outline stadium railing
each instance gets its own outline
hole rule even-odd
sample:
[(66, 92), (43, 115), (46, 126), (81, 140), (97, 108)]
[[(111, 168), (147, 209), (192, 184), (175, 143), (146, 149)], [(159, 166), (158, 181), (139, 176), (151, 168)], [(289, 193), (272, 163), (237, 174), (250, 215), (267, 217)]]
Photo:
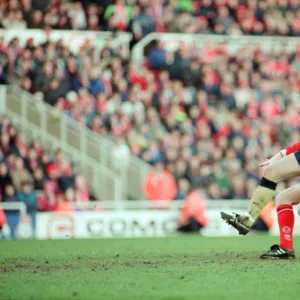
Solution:
[[(86, 203), (72, 203), (76, 210), (72, 212), (55, 211), (49, 212), (38, 212), (36, 215), (36, 223), (35, 232), (28, 231), (28, 222), (29, 218), (20, 218), (17, 235), (18, 238), (29, 238), (34, 236), (39, 239), (74, 238), (127, 237), (166, 236), (175, 234), (177, 223), (183, 201), (135, 201), (125, 200), (120, 202), (108, 201), (94, 201)], [(220, 211), (235, 211), (240, 214), (245, 211), (248, 204), (248, 200), (235, 200), (208, 200), (206, 204), (206, 214), (210, 221), (208, 227), (201, 233), (207, 236), (225, 236), (237, 234), (236, 232), (225, 223), (220, 217)]]
[[(55, 145), (63, 149), (69, 156), (80, 162), (81, 171), (92, 185), (94, 189), (99, 191), (96, 198), (103, 199), (114, 200), (118, 201), (124, 199), (144, 199), (143, 186), (144, 179), (150, 169), (150, 165), (135, 156), (131, 155), (128, 163), (120, 165), (116, 171), (112, 150), (115, 144), (108, 139), (102, 137), (88, 128), (80, 127), (75, 121), (51, 106), (43, 102), (38, 103), (34, 100), (32, 95), (24, 91), (17, 86), (9, 86), (6, 88), (7, 94), (7, 101), (2, 101), (0, 108), (2, 112), (7, 112), (23, 129), (27, 131), (29, 136), (34, 133), (44, 140), (48, 147)], [(2, 99), (6, 99), (4, 95)]]
[[(18, 100), (14, 100), (14, 110), (15, 116), (26, 112), (35, 116), (35, 122), (29, 121), (39, 127), (48, 128), (51, 134), (62, 139), (64, 144), (70, 142), (72, 147), (77, 149), (81, 152), (82, 158), (85, 154), (89, 157), (100, 163), (102, 170), (107, 170), (107, 176), (111, 178), (109, 174), (113, 174), (119, 181), (118, 187), (112, 192), (105, 192), (111, 186), (106, 182), (110, 179), (103, 180), (103, 176), (98, 176), (98, 181), (101, 177), (104, 183), (98, 183), (98, 190), (101, 186), (105, 191), (101, 195), (97, 194), (97, 198), (102, 199), (114, 199), (116, 200), (129, 199), (135, 200), (140, 199), (145, 199), (143, 188), (144, 179), (152, 166), (132, 154), (127, 164), (121, 165), (123, 166), (116, 171), (112, 151), (114, 144), (112, 141), (93, 132), (80, 127), (69, 118), (63, 118), (63, 114), (60, 114), (52, 108), (48, 106), (47, 111), (48, 118), (45, 119), (41, 117), (40, 112), (42, 105), (36, 106), (36, 101), (30, 106), (23, 104), (18, 106)], [(33, 37), (36, 45), (43, 43), (48, 40), (57, 41), (61, 39), (64, 43), (69, 45), (72, 51), (76, 53), (82, 44), (90, 40), (95, 49), (100, 50), (109, 41), (112, 48), (118, 48), (123, 47), (129, 56), (129, 43), (133, 36), (129, 33), (115, 34), (110, 32), (54, 30), (48, 32), (32, 29), (34, 30), (0, 30), (0, 35), (7, 42), (14, 38), (18, 37), (22, 46), (29, 38)], [(7, 89), (10, 94), (14, 94), (14, 98), (21, 97), (25, 99), (33, 98), (16, 87), (11, 87)], [(4, 104), (0, 102), (0, 108), (3, 113), (6, 108)], [(96, 185), (96, 176), (94, 175), (95, 181), (92, 185)], [(23, 119), (29, 118), (23, 114)], [(86, 133), (85, 137), (80, 133)], [(105, 171), (101, 173), (105, 176)]]
[(104, 199), (119, 201), (123, 199), (121, 178), (107, 167), (100, 163), (101, 153), (103, 153), (103, 146), (99, 144), (95, 135), (89, 130), (79, 127), (75, 122), (59, 111), (44, 103), (40, 103), (33, 100), (32, 95), (22, 90), (16, 86), (0, 86), (0, 96), (1, 100), (0, 113), (6, 114), (12, 121), (29, 139), (39, 139), (42, 143), (45, 149), (52, 150), (59, 148), (74, 162), (75, 171), (83, 175), (86, 179), (95, 194), (95, 196)]
[(166, 50), (176, 50), (182, 43), (203, 46), (215, 46), (221, 44), (225, 44), (229, 52), (233, 53), (245, 46), (250, 47), (258, 47), (263, 50), (268, 51), (273, 51), (278, 52), (284, 50), (290, 51), (295, 50), (295, 47), (300, 44), (299, 37), (286, 37), (256, 36), (238, 36), (195, 34), (161, 33), (151, 33), (141, 40), (133, 47), (132, 54), (132, 59), (139, 63), (143, 63), (145, 55), (144, 50), (147, 45), (153, 41), (158, 41), (162, 42), (163, 46)]
[[(83, 203), (74, 202), (73, 204), (74, 208), (78, 209), (91, 210), (114, 210), (118, 211), (135, 210), (177, 210), (182, 208), (184, 202), (182, 200), (170, 201), (166, 201), (164, 200), (156, 201), (138, 200), (136, 201), (124, 200), (121, 202), (103, 201), (81, 202)], [(227, 200), (220, 199), (218, 200), (207, 200), (206, 205), (207, 209), (211, 209), (221, 211), (222, 209), (227, 210), (233, 209), (241, 210), (239, 209), (246, 210), (248, 205), (248, 200), (243, 199)]]
[[(72, 204), (75, 209), (92, 211), (111, 210), (117, 211), (136, 210), (159, 210), (163, 209), (170, 210), (177, 210), (183, 207), (183, 200), (169, 201), (162, 200), (158, 201), (136, 200), (138, 201), (124, 200), (120, 202), (107, 200), (105, 201), (78, 202), (73, 202)], [(240, 209), (245, 210), (248, 205), (248, 200), (243, 199), (227, 200), (220, 199), (216, 200), (207, 200), (206, 205), (207, 209), (214, 209), (220, 211), (223, 209), (226, 210), (235, 209), (239, 210)], [(3, 208), (5, 210), (19, 210), (22, 215), (26, 215), (27, 212), (25, 204), (20, 202), (12, 202), (8, 203), (4, 202), (0, 202), (0, 208)]]
[(27, 214), (27, 209), (25, 204), (21, 202), (0, 202), (0, 208), (1, 208), (5, 211), (12, 211), (10, 210), (17, 211), (15, 210), (19, 211), (21, 216), (23, 216)]
[(14, 38), (18, 38), (21, 46), (25, 46), (28, 39), (33, 38), (35, 45), (44, 44), (47, 40), (56, 42), (54, 41), (62, 40), (65, 45), (68, 45), (73, 53), (77, 53), (81, 46), (86, 44), (91, 43), (96, 50), (100, 51), (104, 47), (107, 42), (110, 42), (110, 46), (114, 49), (122, 48), (125, 52), (126, 55), (130, 56), (130, 51), (129, 44), (132, 39), (132, 34), (125, 32), (121, 34), (117, 34), (112, 32), (106, 31), (95, 31), (63, 30), (56, 30), (46, 31), (38, 29), (28, 29), (24, 30), (8, 29), (0, 29), (0, 37), (3, 37), (5, 42), (9, 42)]

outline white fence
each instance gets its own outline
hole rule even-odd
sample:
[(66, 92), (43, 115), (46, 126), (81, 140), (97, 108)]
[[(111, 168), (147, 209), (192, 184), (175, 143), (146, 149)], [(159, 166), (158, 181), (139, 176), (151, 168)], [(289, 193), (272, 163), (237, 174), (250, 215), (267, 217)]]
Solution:
[(193, 45), (197, 48), (201, 48), (205, 46), (215, 46), (221, 44), (225, 44), (229, 52), (233, 53), (244, 47), (258, 47), (265, 51), (273, 51), (278, 52), (283, 50), (294, 51), (296, 46), (300, 44), (300, 41), (298, 37), (279, 37), (257, 36), (239, 36), (217, 35), (195, 34), (160, 33), (151, 33), (144, 38), (135, 45), (132, 52), (132, 58), (137, 62), (142, 63), (144, 59), (144, 48), (151, 42), (155, 40), (162, 42), (163, 45), (166, 50), (174, 50), (179, 48), (183, 44)]
[[(35, 236), (39, 239), (47, 239), (86, 238), (131, 237), (160, 237), (172, 235), (176, 232), (177, 224), (177, 219), (180, 213), (180, 208), (184, 202), (180, 201), (133, 201), (123, 200), (121, 209), (117, 202), (107, 201), (102, 201), (90, 202), (84, 204), (72, 203), (77, 210), (73, 212), (61, 212), (37, 213), (36, 218), (36, 229)], [(230, 227), (221, 220), (220, 215), (221, 210), (233, 210), (241, 214), (246, 208), (249, 201), (243, 200), (211, 200), (207, 202), (207, 215), (209, 219), (209, 225), (202, 233), (209, 236), (213, 235), (220, 236), (237, 235), (234, 229)], [(21, 230), (28, 230), (28, 226), (19, 226), (18, 233), (20, 237), (28, 237), (28, 235)], [(11, 207), (15, 207), (21, 203), (11, 204)]]
[[(167, 201), (164, 200), (156, 201), (140, 200), (136, 201), (124, 200), (120, 202), (104, 201), (95, 201), (79, 203), (73, 203), (74, 208), (89, 210), (119, 210), (123, 211), (134, 210), (159, 210), (163, 209), (171, 211), (177, 211), (181, 208), (183, 204), (183, 200), (179, 200)], [(224, 210), (228, 209), (233, 210), (246, 210), (248, 206), (249, 201), (245, 199), (226, 200), (220, 199), (218, 200), (206, 200), (206, 205), (208, 209), (215, 209)]]
[(74, 162), (75, 170), (84, 175), (93, 191), (97, 197), (112, 200), (119, 201), (123, 199), (121, 177), (116, 174), (108, 167), (101, 163), (101, 159), (105, 156), (106, 150), (103, 145), (99, 146), (98, 136), (85, 128), (81, 128), (73, 121), (63, 114), (44, 103), (38, 103), (33, 100), (30, 94), (23, 92), (19, 87), (8, 87), (7, 95), (5, 97), (5, 87), (0, 87), (0, 95), (1, 99), (0, 113), (4, 113), (8, 115), (16, 126), (26, 135), (28, 139), (39, 139), (42, 143), (45, 149), (49, 151), (61, 148), (70, 160)]
[(80, 163), (78, 167), (89, 182), (98, 193), (96, 194), (97, 198), (112, 200), (133, 199), (141, 199), (144, 197), (143, 188), (144, 179), (151, 166), (133, 155), (130, 156), (128, 164), (124, 164), (122, 169), (115, 170), (115, 165), (112, 150), (114, 147), (114, 143), (108, 139), (102, 137), (88, 128), (79, 127), (76, 122), (51, 106), (45, 103), (40, 103), (31, 96), (33, 95), (21, 90), (18, 86), (0, 87), (0, 113), (5, 113), (9, 115), (19, 127), (21, 127), (27, 136), (41, 139), (44, 143), (47, 149), (53, 149), (53, 147), (61, 147), (67, 155)]
[(0, 208), (1, 208), (6, 211), (19, 211), (20, 213), (20, 215), (26, 215), (27, 213), (26, 205), (24, 203), (20, 202), (0, 202)]
[[(170, 201), (162, 200), (158, 201), (138, 200), (139, 201), (123, 200), (121, 201), (122, 205), (120, 207), (120, 202), (116, 201), (105, 200), (101, 201), (77, 202), (73, 202), (72, 205), (75, 210), (100, 211), (98, 210), (105, 211), (109, 210), (116, 211), (128, 211), (132, 210), (136, 211), (143, 210), (160, 210), (177, 211), (181, 208), (183, 204), (183, 200), (176, 200)], [(246, 210), (248, 206), (248, 200), (244, 199), (236, 200), (226, 200), (220, 199), (218, 200), (206, 200), (206, 205), (207, 209), (231, 210)], [(19, 202), (9, 202), (11, 203), (0, 202), (0, 206), (4, 209), (17, 209), (26, 215), (26, 204)]]
[(129, 44), (132, 38), (132, 34), (124, 32), (116, 34), (112, 32), (107, 31), (103, 32), (99, 31), (91, 31), (69, 30), (56, 30), (46, 31), (38, 29), (34, 29), (18, 30), (13, 29), (9, 30), (0, 30), (0, 37), (3, 37), (5, 42), (9, 42), (14, 38), (18, 38), (21, 46), (25, 45), (28, 39), (32, 38), (35, 46), (36, 45), (42, 44), (49, 40), (55, 42), (61, 40), (64, 45), (68, 45), (73, 53), (78, 53), (79, 49), (84, 45), (91, 44), (98, 52), (109, 42), (112, 48), (115, 49), (123, 48), (123, 49), (128, 57), (130, 53)]
[[(113, 162), (112, 150), (114, 143), (108, 139), (92, 132), (79, 127), (75, 122), (71, 123), (69, 118), (67, 123), (65, 118), (60, 114), (49, 106), (44, 110), (41, 105), (37, 105), (36, 101), (30, 101), (31, 96), (16, 87), (10, 87), (8, 90), (11, 96), (9, 101), (5, 102), (5, 91), (0, 87), (0, 112), (6, 112), (7, 108), (7, 104), (11, 104), (10, 108), (14, 108), (14, 112), (10, 109), (10, 113), (17, 122), (18, 116), (22, 114), (23, 121), (30, 115), (33, 119), (35, 123), (28, 131), (32, 130), (35, 134), (47, 128), (48, 134), (60, 139), (62, 144), (67, 145), (69, 141), (72, 147), (77, 149), (81, 154), (81, 162), (86, 152), (91, 159), (93, 159), (101, 164), (102, 174), (107, 174), (107, 176), (96, 174), (97, 172), (91, 171), (93, 167), (89, 168), (84, 172), (89, 172), (95, 174), (87, 176), (95, 186), (97, 178), (103, 180), (98, 183), (98, 187), (105, 191), (103, 195), (97, 194), (96, 196), (101, 198), (118, 200), (130, 198), (131, 199), (140, 199), (144, 197), (143, 188), (144, 179), (151, 166), (132, 154), (127, 165), (121, 170), (114, 171)], [(82, 45), (91, 44), (99, 52), (108, 42), (113, 49), (123, 49), (128, 57), (130, 53), (129, 44), (132, 38), (131, 33), (119, 33), (94, 31), (56, 30), (47, 31), (35, 29), (27, 30), (0, 30), (0, 37), (3, 37), (5, 42), (9, 42), (14, 38), (18, 38), (21, 46), (24, 46), (29, 37), (33, 39), (35, 45), (41, 44), (47, 41), (57, 41), (61, 40), (63, 44), (68, 45), (73, 52), (77, 53)], [(105, 192), (107, 189), (111, 189), (112, 184), (110, 182), (113, 177), (118, 181), (110, 192)], [(30, 105), (25, 104), (25, 100), (30, 102)], [(47, 109), (47, 113), (40, 114), (42, 110), (44, 113)], [(49, 144), (53, 144), (53, 138)], [(75, 156), (70, 153), (70, 157)]]
[[(61, 212), (37, 213), (36, 218), (36, 230), (35, 234), (36, 238), (41, 239), (89, 238), (120, 237), (162, 237), (172, 235), (176, 232), (178, 218), (183, 201), (159, 201), (155, 202), (147, 201), (132, 201), (124, 200), (122, 209), (111, 201), (102, 201), (90, 202), (84, 206), (74, 203), (77, 210), (73, 212)], [(207, 205), (206, 212), (209, 222), (207, 227), (200, 232), (205, 236), (237, 236), (236, 230), (224, 222), (220, 216), (220, 211), (234, 212), (242, 214), (246, 209), (248, 205), (248, 200), (207, 200)], [(278, 227), (276, 219), (277, 215), (275, 209), (273, 213), (274, 220), (274, 224), (269, 233), (277, 236), (278, 232)], [(14, 209), (18, 206), (24, 211), (24, 204), (20, 203), (7, 205), (0, 202), (0, 207)], [(300, 235), (300, 218), (296, 218), (294, 231), (295, 235)], [(22, 225), (19, 230), (19, 235), (24, 238), (29, 236), (22, 232), (24, 227), (28, 232), (28, 227)]]

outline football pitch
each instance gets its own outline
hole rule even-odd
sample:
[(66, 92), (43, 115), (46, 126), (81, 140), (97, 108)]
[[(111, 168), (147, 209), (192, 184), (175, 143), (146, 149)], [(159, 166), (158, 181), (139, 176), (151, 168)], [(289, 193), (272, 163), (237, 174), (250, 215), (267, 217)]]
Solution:
[[(257, 299), (266, 300), (289, 299), (287, 300), (299, 299), (300, 281), (300, 259), (285, 261), (271, 261), (259, 260), (258, 255), (278, 241), (276, 237), (260, 236), (253, 236), (230, 238), (206, 238), (195, 235), (166, 238), (130, 239), (61, 240), (39, 241), (32, 240), (16, 241), (0, 241), (0, 300), (17, 299), (39, 300), (44, 299), (150, 299), (196, 299), (233, 300), (237, 299), (250, 300)], [(295, 248), (300, 258), (300, 238), (296, 238)]]

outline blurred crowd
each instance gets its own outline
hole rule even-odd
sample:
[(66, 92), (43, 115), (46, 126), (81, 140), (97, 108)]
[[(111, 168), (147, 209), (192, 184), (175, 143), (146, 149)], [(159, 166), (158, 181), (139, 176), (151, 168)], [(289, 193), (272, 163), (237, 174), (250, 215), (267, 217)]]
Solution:
[[(122, 49), (113, 50), (108, 42), (100, 52), (87, 43), (81, 47), (75, 56), (62, 40), (38, 45), (30, 38), (23, 48), (17, 38), (7, 43), (0, 37), (0, 84), (18, 84), (24, 89), (34, 94), (36, 101), (44, 101), (56, 107), (77, 121), (80, 126), (87, 126), (101, 135), (115, 139), (117, 145), (112, 149), (117, 166), (129, 159), (130, 152), (155, 166), (154, 171), (149, 174), (144, 187), (148, 199), (183, 199), (194, 187), (204, 187), (210, 199), (224, 199), (250, 198), (260, 176), (258, 167), (259, 162), (279, 151), (283, 146), (299, 140), (300, 119), (296, 110), (300, 103), (300, 47), (291, 52), (265, 52), (256, 45), (248, 45), (233, 54), (228, 51), (226, 44), (214, 45), (181, 44), (176, 51), (166, 51), (161, 43), (155, 43), (148, 50), (144, 65), (139, 65), (127, 58)], [(0, 23), (5, 28), (35, 28), (113, 30), (133, 30), (136, 40), (153, 31), (163, 32), (216, 33), (236, 34), (299, 35), (299, 0), (239, 1), (235, 0), (169, 1), (156, 0), (124, 1), (76, 1), (72, 2), (25, 0), (19, 1), (12, 0), (0, 2)], [(66, 161), (61, 152), (50, 154), (42, 150), (38, 140), (28, 147), (24, 138), (5, 118), (1, 120), (1, 133), (2, 173), (12, 179), (10, 185), (1, 187), (2, 201), (7, 201), (7, 191), (14, 197), (25, 189), (42, 191), (36, 205), (40, 210), (54, 210), (65, 199), (73, 201), (87, 201), (90, 195), (83, 177), (74, 175), (70, 163)], [(13, 174), (15, 167), (26, 175), (19, 183), (13, 182)], [(279, 189), (291, 185), (290, 181), (279, 184)], [(12, 151), (5, 154), (5, 147)]]
[(62, 211), (74, 210), (71, 202), (78, 202), (89, 201), (90, 196), (85, 179), (81, 176), (74, 174), (71, 164), (65, 158), (59, 149), (54, 153), (50, 153), (44, 150), (38, 140), (34, 140), (27, 144), (25, 136), (13, 125), (7, 117), (0, 116), (0, 201), (8, 203), (11, 202), (23, 202), (26, 206), (28, 212), (34, 222), (34, 215), (36, 211)]
[[(81, 126), (87, 126), (101, 135), (115, 138), (116, 144), (113, 154), (119, 162), (126, 162), (131, 152), (149, 163), (158, 165), (150, 184), (154, 186), (158, 194), (148, 193), (153, 187), (145, 187), (146, 193), (149, 199), (158, 199), (163, 196), (161, 183), (165, 173), (174, 178), (169, 186), (176, 190), (169, 193), (167, 198), (183, 199), (192, 188), (204, 186), (210, 199), (231, 198), (250, 198), (260, 176), (257, 166), (260, 161), (281, 150), (284, 145), (300, 140), (299, 132), (300, 120), (296, 109), (299, 104), (300, 80), (300, 47), (291, 53), (284, 51), (277, 53), (273, 51), (265, 52), (255, 45), (243, 47), (234, 54), (229, 53), (225, 44), (214, 46), (208, 44), (201, 47), (194, 44), (181, 45), (177, 51), (166, 51), (161, 43), (156, 43), (148, 52), (146, 62), (141, 66), (127, 59), (121, 49), (113, 51), (108, 42), (100, 53), (87, 44), (80, 49), (78, 55), (74, 55), (61, 41), (35, 46), (29, 39), (25, 47), (21, 47), (17, 38), (7, 44), (0, 38), (0, 79), (2, 83), (16, 83), (35, 95), (37, 101), (43, 100), (63, 111), (78, 122)], [(165, 168), (162, 174), (161, 162)]]
[(1, 0), (0, 7), (0, 26), (7, 29), (42, 28), (90, 30), (131, 31), (137, 40), (152, 32), (162, 32), (200, 33), (207, 34), (213, 33), (222, 34), (239, 35), (243, 34), (252, 35), (283, 35), (300, 36), (300, 0), (165, 0), (96, 0), (92, 1), (86, 0), (79, 1), (39, 0)]
[[(158, 86), (152, 97), (151, 107), (147, 111), (148, 122), (143, 131), (152, 138), (146, 150), (140, 155), (147, 161), (154, 162), (161, 159), (165, 161), (167, 168), (174, 176), (178, 185), (176, 198), (186, 197), (190, 187), (204, 186), (210, 199), (239, 199), (251, 198), (253, 192), (261, 175), (257, 167), (259, 162), (275, 154), (286, 145), (298, 141), (300, 137), (298, 132), (300, 121), (297, 109), (300, 103), (300, 47), (292, 53), (284, 51), (280, 53), (262, 51), (258, 46), (245, 46), (232, 55), (228, 52), (225, 43), (215, 47), (208, 45), (198, 49), (196, 45), (181, 45), (177, 51), (167, 53), (159, 42), (148, 53), (147, 67), (154, 72)], [(280, 184), (279, 189), (291, 184), (290, 182)]]

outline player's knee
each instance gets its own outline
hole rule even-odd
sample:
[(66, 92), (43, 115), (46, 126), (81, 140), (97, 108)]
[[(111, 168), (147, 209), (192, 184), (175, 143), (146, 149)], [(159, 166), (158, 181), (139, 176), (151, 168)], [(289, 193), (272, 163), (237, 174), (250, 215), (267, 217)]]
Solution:
[(263, 177), (264, 177), (269, 180), (274, 182), (278, 182), (278, 170), (276, 170), (276, 166), (273, 164), (269, 164), (271, 165), (268, 165), (264, 171)]
[(293, 199), (292, 195), (289, 191), (285, 190), (281, 192), (276, 196), (276, 203), (277, 205), (288, 204), (292, 205), (293, 203)]

